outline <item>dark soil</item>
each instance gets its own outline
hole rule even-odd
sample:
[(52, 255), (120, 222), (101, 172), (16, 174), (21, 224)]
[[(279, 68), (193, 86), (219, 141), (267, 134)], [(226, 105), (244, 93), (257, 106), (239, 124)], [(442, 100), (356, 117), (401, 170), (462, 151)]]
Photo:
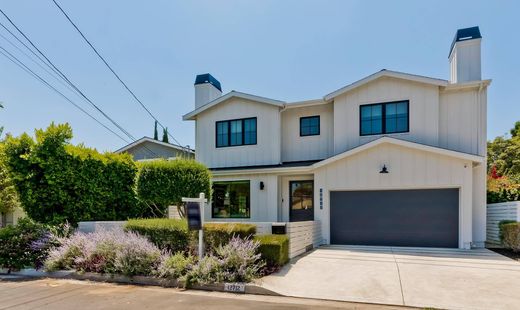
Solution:
[(520, 252), (513, 252), (513, 251), (509, 249), (495, 248), (491, 248), (489, 249), (499, 254), (503, 255), (512, 259), (520, 262)]

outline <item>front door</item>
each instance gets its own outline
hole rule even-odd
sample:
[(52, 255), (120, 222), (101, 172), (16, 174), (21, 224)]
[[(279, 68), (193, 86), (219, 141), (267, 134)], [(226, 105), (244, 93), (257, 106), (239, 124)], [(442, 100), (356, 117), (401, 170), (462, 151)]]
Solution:
[(289, 196), (290, 220), (291, 222), (304, 221), (310, 221), (314, 219), (313, 182), (312, 180), (304, 180), (300, 181), (289, 181)]

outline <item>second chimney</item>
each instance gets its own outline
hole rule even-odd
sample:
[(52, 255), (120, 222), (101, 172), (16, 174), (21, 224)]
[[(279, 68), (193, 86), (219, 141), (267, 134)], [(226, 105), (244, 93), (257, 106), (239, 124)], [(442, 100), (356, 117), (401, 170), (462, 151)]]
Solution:
[(210, 74), (206, 73), (207, 74), (201, 74), (196, 76), (195, 85), (194, 83), (195, 91), (195, 109), (196, 109), (214, 100), (222, 95), (222, 91), (220, 82)]
[(458, 30), (452, 43), (449, 56), (450, 68), (450, 83), (461, 83), (481, 80), (481, 39), (482, 37), (478, 26), (474, 27), (468, 28)]

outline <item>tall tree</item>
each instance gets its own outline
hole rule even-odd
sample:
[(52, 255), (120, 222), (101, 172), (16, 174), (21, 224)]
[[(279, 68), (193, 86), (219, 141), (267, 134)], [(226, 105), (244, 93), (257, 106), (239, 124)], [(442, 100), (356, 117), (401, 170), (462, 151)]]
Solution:
[[(1, 137), (4, 127), (2, 126), (0, 126), (0, 137)], [(0, 101), (0, 109), (3, 109), (4, 108), (2, 103)]]
[(167, 127), (163, 129), (163, 133), (162, 142), (169, 143), (168, 134), (168, 129)]
[(488, 142), (488, 172), (494, 171), (499, 176), (507, 176), (519, 181), (520, 181), (520, 122), (516, 122), (514, 127), (510, 132), (512, 137), (504, 136), (495, 138), (493, 141)]
[(157, 125), (157, 121), (155, 121), (154, 132), (154, 140), (158, 140), (158, 132)]

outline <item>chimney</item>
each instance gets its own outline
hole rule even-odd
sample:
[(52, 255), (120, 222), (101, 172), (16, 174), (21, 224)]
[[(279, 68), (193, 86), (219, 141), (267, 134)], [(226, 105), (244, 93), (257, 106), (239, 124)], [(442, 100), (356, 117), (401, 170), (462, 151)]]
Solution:
[(462, 29), (457, 30), (456, 34), (452, 43), (449, 56), (450, 68), (450, 83), (461, 83), (481, 80), (481, 39), (482, 37), (478, 26)]
[(206, 73), (207, 74), (201, 74), (196, 76), (195, 85), (194, 83), (195, 91), (195, 109), (196, 109), (214, 100), (222, 95), (221, 83), (210, 74)]

